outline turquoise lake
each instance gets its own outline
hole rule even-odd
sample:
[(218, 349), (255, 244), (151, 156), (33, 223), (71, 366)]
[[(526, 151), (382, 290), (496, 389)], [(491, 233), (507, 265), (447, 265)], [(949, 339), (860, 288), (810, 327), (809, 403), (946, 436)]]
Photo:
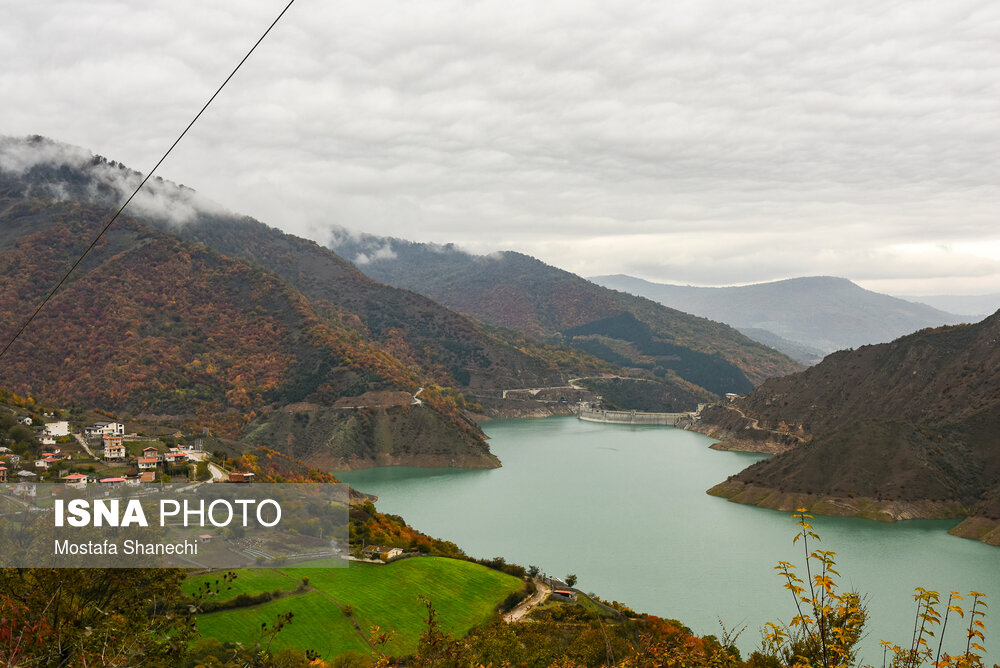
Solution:
[[(625, 603), (636, 610), (681, 620), (699, 634), (720, 634), (719, 618), (728, 629), (746, 627), (737, 643), (745, 652), (759, 644), (763, 622), (793, 617), (793, 602), (772, 567), (781, 559), (804, 567), (801, 545), (793, 545), (794, 521), (784, 513), (735, 504), (705, 494), (705, 490), (760, 458), (756, 455), (710, 450), (711, 439), (699, 434), (666, 427), (637, 427), (582, 422), (572, 417), (498, 421), (484, 424), (492, 451), (504, 462), (501, 469), (479, 471), (390, 467), (337, 474), (359, 490), (379, 496), (378, 509), (400, 515), (424, 533), (454, 541), (473, 557), (499, 556), (523, 565), (535, 564), (553, 576), (578, 575), (577, 588)], [(881, 666), (881, 638), (909, 646), (914, 616), (913, 589), (918, 586), (943, 592), (977, 590), (988, 594), (994, 613), (986, 618), (988, 657), (1000, 662), (1000, 549), (948, 535), (952, 521), (911, 521), (886, 524), (857, 519), (815, 517), (814, 524), (823, 540), (819, 548), (836, 551), (842, 587), (867, 593), (870, 619), (861, 659)], [(964, 629), (950, 622), (944, 650), (965, 648)]]

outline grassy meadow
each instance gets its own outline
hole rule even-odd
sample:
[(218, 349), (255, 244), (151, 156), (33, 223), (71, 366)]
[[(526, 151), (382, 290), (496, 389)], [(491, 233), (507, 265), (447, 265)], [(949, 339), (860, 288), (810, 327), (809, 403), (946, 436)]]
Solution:
[[(223, 601), (241, 594), (282, 591), (282, 597), (262, 604), (201, 614), (197, 620), (201, 635), (227, 641), (253, 642), (258, 639), (261, 624), (272, 624), (280, 613), (292, 612), (292, 622), (277, 635), (273, 648), (313, 649), (327, 659), (349, 650), (367, 653), (369, 628), (377, 626), (394, 633), (387, 649), (396, 655), (413, 652), (425, 627), (426, 610), (419, 598), (424, 597), (433, 603), (443, 630), (454, 635), (463, 635), (471, 628), (489, 619), (497, 605), (524, 584), (519, 579), (471, 562), (435, 557), (406, 559), (386, 565), (351, 563), (349, 568), (311, 569), (293, 568), (272, 570), (254, 569), (236, 571), (238, 578), (215, 598)], [(191, 577), (184, 587), (192, 594), (205, 581), (213, 582), (221, 578), (221, 572)], [(302, 578), (308, 578), (308, 586), (302, 587)]]

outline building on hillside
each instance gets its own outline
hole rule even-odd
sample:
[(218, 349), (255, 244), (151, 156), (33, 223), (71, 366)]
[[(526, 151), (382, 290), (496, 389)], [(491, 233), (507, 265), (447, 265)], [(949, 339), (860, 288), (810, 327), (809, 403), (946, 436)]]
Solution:
[(123, 477), (109, 477), (100, 479), (99, 482), (102, 486), (110, 488), (116, 488), (121, 486), (127, 480)]
[(154, 446), (149, 446), (144, 448), (142, 452), (144, 458), (156, 457), (157, 459), (159, 456), (159, 450)]
[(13, 490), (14, 494), (19, 496), (36, 497), (37, 495), (37, 487), (35, 483), (25, 482), (21, 482), (15, 486)]
[(403, 550), (397, 547), (377, 546), (370, 546), (364, 549), (364, 556), (369, 559), (380, 559), (383, 561), (387, 561), (397, 557), (403, 554)]
[(561, 600), (572, 601), (577, 601), (577, 593), (574, 591), (566, 589), (553, 589), (551, 595), (553, 597)]
[(88, 479), (87, 475), (80, 473), (72, 473), (62, 477), (62, 479), (67, 486), (77, 489), (81, 489), (87, 486)]
[(186, 453), (176, 452), (169, 452), (164, 455), (164, 460), (167, 465), (174, 465), (185, 462), (189, 459)]
[(17, 422), (22, 425), (29, 426), (33, 426), (33, 419), (29, 416), (25, 416), (18, 418)]
[(116, 422), (100, 421), (85, 429), (85, 435), (89, 437), (100, 437), (110, 435), (124, 436), (125, 429), (124, 424)]
[(54, 436), (48, 435), (44, 435), (39, 438), (40, 443), (44, 446), (51, 446), (56, 444), (56, 440)]
[(229, 475), (229, 483), (252, 483), (256, 474), (249, 472), (231, 472)]
[(5, 466), (0, 466), (0, 483), (7, 483), (8, 470)]
[(152, 483), (156, 481), (156, 470), (152, 471), (143, 471), (140, 476), (140, 481), (143, 483)]
[(126, 461), (126, 448), (119, 440), (118, 444), (111, 444), (105, 443), (103, 458), (106, 461)]
[(68, 436), (70, 434), (68, 421), (58, 421), (45, 424), (43, 428), (43, 434), (47, 436), (56, 437)]
[(138, 459), (137, 463), (139, 471), (155, 470), (159, 464), (159, 459), (155, 457), (144, 457)]

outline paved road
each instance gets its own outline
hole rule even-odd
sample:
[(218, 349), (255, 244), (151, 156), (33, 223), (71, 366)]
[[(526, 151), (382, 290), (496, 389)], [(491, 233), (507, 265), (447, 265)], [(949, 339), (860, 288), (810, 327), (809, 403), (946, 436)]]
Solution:
[(83, 436), (78, 433), (74, 433), (73, 435), (77, 441), (86, 452), (94, 459), (98, 459), (96, 455), (92, 452)]
[(424, 387), (420, 387), (413, 395), (412, 405), (422, 405), (423, 401), (418, 398), (418, 396), (424, 389)]
[(209, 462), (208, 465), (209, 470), (211, 473), (213, 478), (213, 482), (227, 482), (229, 479), (228, 473), (213, 463)]
[(534, 579), (537, 589), (535, 594), (519, 604), (513, 609), (503, 616), (503, 620), (508, 623), (513, 623), (521, 621), (529, 612), (548, 598), (552, 591), (550, 587), (539, 580)]

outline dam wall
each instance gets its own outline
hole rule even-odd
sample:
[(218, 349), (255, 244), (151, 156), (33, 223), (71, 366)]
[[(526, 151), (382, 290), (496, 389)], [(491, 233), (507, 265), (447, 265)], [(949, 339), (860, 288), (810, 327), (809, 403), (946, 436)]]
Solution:
[(595, 422), (619, 424), (675, 426), (679, 420), (692, 418), (693, 413), (657, 413), (633, 411), (622, 411), (582, 408), (578, 409), (577, 416), (580, 420)]

